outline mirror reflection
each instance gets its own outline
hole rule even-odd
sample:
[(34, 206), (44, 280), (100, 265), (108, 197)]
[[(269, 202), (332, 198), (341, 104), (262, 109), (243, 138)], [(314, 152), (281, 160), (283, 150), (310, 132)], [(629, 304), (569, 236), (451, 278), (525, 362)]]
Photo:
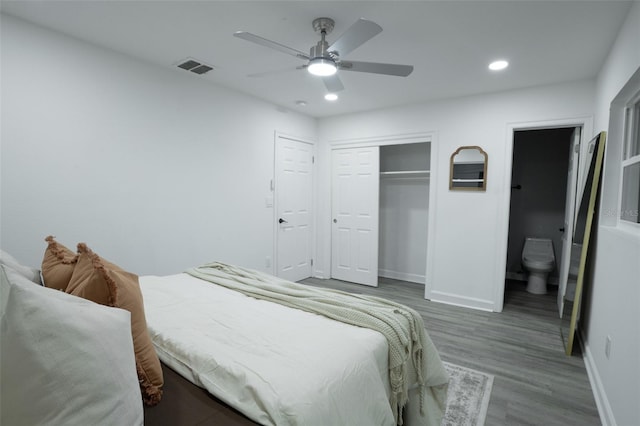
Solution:
[(605, 132), (601, 132), (589, 142), (588, 152), (585, 160), (589, 166), (588, 172), (578, 184), (578, 190), (575, 225), (574, 225), (570, 258), (569, 275), (563, 301), (564, 307), (561, 322), (561, 333), (565, 348), (565, 353), (570, 356), (573, 352), (573, 344), (576, 332), (577, 323), (580, 315), (580, 302), (583, 291), (585, 270), (589, 248), (589, 241), (591, 232), (599, 182), (604, 154)]
[(478, 146), (462, 146), (452, 154), (450, 162), (450, 190), (481, 191), (486, 191), (486, 177), (488, 158), (487, 154)]

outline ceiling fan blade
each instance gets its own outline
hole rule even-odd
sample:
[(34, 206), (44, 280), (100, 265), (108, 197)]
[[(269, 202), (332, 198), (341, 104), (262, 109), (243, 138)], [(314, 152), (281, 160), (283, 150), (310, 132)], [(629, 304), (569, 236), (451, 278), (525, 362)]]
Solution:
[(381, 32), (382, 28), (377, 24), (371, 21), (361, 18), (360, 18), (328, 48), (328, 51), (336, 51), (338, 55), (343, 56), (354, 50), (373, 37)]
[(335, 93), (344, 90), (344, 87), (340, 79), (337, 74), (335, 74), (331, 76), (323, 77), (322, 79), (329, 93)]
[(385, 63), (363, 62), (357, 61), (341, 61), (339, 65), (339, 70), (380, 74), (405, 77), (411, 74), (414, 67), (411, 65), (389, 64)]
[(302, 52), (284, 45), (244, 31), (236, 31), (233, 35), (244, 40), (252, 42), (262, 46), (277, 50), (284, 53), (297, 57), (301, 59), (309, 60), (310, 59), (308, 55)]

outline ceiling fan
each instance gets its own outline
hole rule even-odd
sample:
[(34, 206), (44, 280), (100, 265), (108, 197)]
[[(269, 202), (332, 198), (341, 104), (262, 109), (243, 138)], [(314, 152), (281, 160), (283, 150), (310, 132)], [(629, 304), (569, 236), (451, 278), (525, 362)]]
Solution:
[(354, 50), (382, 31), (381, 27), (374, 22), (362, 18), (358, 20), (344, 33), (330, 45), (325, 38), (333, 30), (335, 22), (330, 18), (323, 17), (315, 19), (312, 23), (314, 30), (320, 34), (321, 39), (316, 45), (311, 47), (309, 54), (303, 52), (245, 31), (236, 31), (233, 36), (297, 57), (308, 62), (297, 69), (307, 69), (310, 73), (321, 77), (328, 91), (332, 93), (344, 90), (344, 86), (336, 73), (338, 70), (370, 73), (405, 77), (411, 74), (414, 66), (408, 65), (343, 60), (342, 57)]

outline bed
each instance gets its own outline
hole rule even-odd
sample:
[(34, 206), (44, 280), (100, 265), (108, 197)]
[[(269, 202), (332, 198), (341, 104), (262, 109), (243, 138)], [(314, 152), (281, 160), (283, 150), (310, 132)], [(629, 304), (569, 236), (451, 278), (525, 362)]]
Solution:
[[(215, 263), (219, 268), (213, 283), (186, 273), (160, 277), (142, 275), (140, 282), (150, 336), (162, 362), (196, 385), (205, 389), (258, 424), (273, 425), (390, 425), (402, 422), (408, 425), (439, 425), (444, 410), (447, 377), (437, 352), (427, 334), (423, 356), (425, 388), (421, 392), (413, 378), (409, 378), (409, 400), (400, 419), (396, 418), (390, 399), (389, 348), (387, 340), (380, 332), (347, 324), (317, 314), (248, 296), (221, 284), (236, 282), (238, 272), (250, 284), (269, 282), (307, 292), (306, 286), (287, 282), (253, 270)], [(313, 293), (329, 294), (342, 292), (314, 289)], [(414, 377), (415, 371), (409, 362), (407, 376)]]
[[(448, 377), (419, 315), (393, 302), (288, 282), (257, 271), (217, 262), (170, 276), (136, 276), (103, 259), (80, 243), (76, 254), (49, 237), (42, 269), (23, 267), (2, 251), (3, 402), (17, 401), (12, 410), (3, 410), (3, 421), (37, 413), (30, 423), (94, 423), (101, 416), (100, 424), (140, 424), (143, 413), (147, 424), (201, 424), (205, 416), (227, 425), (439, 425), (445, 409)], [(20, 380), (25, 370), (47, 378), (47, 383)], [(76, 399), (95, 406), (97, 410), (73, 410)], [(371, 309), (375, 322), (385, 318), (384, 326), (368, 324)], [(24, 339), (35, 330), (47, 339)], [(41, 392), (35, 403), (21, 403)], [(407, 356), (398, 364), (398, 353), (407, 350)], [(20, 320), (29, 311), (29, 322)], [(280, 295), (268, 293), (275, 288)]]

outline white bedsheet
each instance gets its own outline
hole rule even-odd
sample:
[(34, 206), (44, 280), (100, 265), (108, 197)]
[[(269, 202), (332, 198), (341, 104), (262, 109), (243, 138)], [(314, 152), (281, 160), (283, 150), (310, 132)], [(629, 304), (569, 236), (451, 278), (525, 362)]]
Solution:
[(187, 378), (259, 423), (267, 425), (346, 425), (353, 426), (393, 425), (394, 421), (388, 398), (387, 341), (378, 332), (345, 324), (317, 315), (265, 301), (260, 301), (185, 274), (161, 277), (140, 276), (148, 328), (161, 360)]

